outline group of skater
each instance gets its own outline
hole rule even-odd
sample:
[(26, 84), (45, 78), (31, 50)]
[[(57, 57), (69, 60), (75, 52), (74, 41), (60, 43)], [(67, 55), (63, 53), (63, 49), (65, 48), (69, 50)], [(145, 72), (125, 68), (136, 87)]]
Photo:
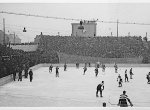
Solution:
[[(98, 63), (95, 65), (95, 71), (94, 69), (95, 73), (96, 78), (97, 77), (99, 72), (98, 68), (102, 67), (102, 72), (105, 72), (105, 68), (106, 68), (105, 64), (102, 64), (102, 65)], [(85, 66), (83, 68), (83, 74), (84, 76), (87, 70), (87, 63), (85, 63)], [(89, 67), (91, 67), (91, 65), (92, 64), (88, 63)], [(78, 68), (79, 68), (79, 66), (75, 66)], [(78, 64), (79, 63), (75, 64), (78, 65)]]
[[(124, 89), (123, 94), (121, 94), (119, 98), (118, 103), (117, 105), (121, 107), (126, 107), (131, 106), (132, 108), (133, 105), (129, 97), (128, 96), (127, 94), (126, 96), (126, 92)], [(104, 89), (104, 81), (101, 82), (101, 83), (97, 85), (96, 92), (96, 97), (99, 97), (98, 93), (100, 93), (100, 97), (103, 97), (102, 93)], [(106, 106), (106, 102), (104, 106), (105, 108)], [(128, 105), (128, 103), (129, 103), (129, 104)]]
[[(131, 101), (127, 95), (126, 96), (126, 92), (124, 89), (123, 94), (121, 94), (119, 98), (118, 103), (117, 105), (121, 107), (126, 107), (130, 106), (132, 107), (133, 105)], [(104, 81), (101, 82), (101, 83), (97, 85), (96, 92), (96, 97), (103, 97), (102, 92), (103, 94), (104, 86)], [(99, 72), (98, 68), (102, 67), (100, 68), (102, 68), (102, 72), (105, 72), (105, 68), (106, 68), (105, 64), (103, 64), (97, 63), (95, 67), (95, 76), (97, 77)], [(119, 84), (118, 88), (119, 87), (122, 87), (122, 84), (123, 80), (120, 74), (118, 74), (117, 80)], [(125, 82), (129, 82), (128, 76), (127, 73), (127, 68), (125, 71)], [(134, 75), (131, 67), (129, 72), (130, 74), (130, 79), (133, 79), (132, 75)], [(116, 63), (114, 64), (115, 72), (116, 73), (118, 73), (118, 67)], [(85, 75), (85, 73), (87, 70), (87, 66), (85, 65), (83, 69), (84, 69), (84, 71), (83, 75)], [(106, 107), (106, 103), (104, 103), (104, 107)], [(149, 75), (150, 77), (150, 74)]]
[[(97, 78), (99, 71), (98, 67), (99, 68), (100, 68), (100, 64), (97, 64), (95, 68), (95, 75)], [(103, 72), (105, 72), (105, 68), (106, 68), (105, 64), (103, 64), (101, 65), (102, 71)]]
[[(118, 65), (115, 63), (114, 65), (115, 73), (118, 74), (117, 80), (118, 84), (118, 87), (122, 87), (122, 83), (125, 82), (129, 82), (129, 79), (130, 77), (130, 80), (133, 79), (133, 69), (131, 68), (130, 67), (129, 71), (126, 69), (125, 68), (124, 75), (124, 82), (122, 76), (119, 74), (118, 69)], [(131, 101), (128, 96), (127, 94), (126, 96), (126, 91), (124, 90), (122, 94), (121, 94), (119, 98), (118, 103), (117, 105), (121, 107), (126, 107), (130, 106), (132, 107), (133, 105)], [(101, 83), (97, 85), (96, 92), (96, 97), (103, 97), (103, 93), (102, 95), (104, 88), (104, 81), (101, 82)], [(97, 77), (99, 72), (99, 68), (102, 68), (102, 72), (105, 72), (106, 66), (107, 65), (103, 64), (97, 63), (95, 66), (94, 72), (95, 70), (95, 76)], [(84, 67), (83, 68), (83, 74), (84, 76), (87, 70), (87, 67), (91, 67), (91, 64), (89, 63), (85, 63)], [(60, 67), (56, 66), (56, 77), (59, 77), (59, 68)], [(150, 72), (149, 72), (146, 77), (148, 81), (149, 84), (150, 82)], [(51, 64), (49, 68), (49, 72), (52, 73), (53, 65)], [(64, 71), (67, 71), (67, 65), (65, 62), (64, 67)], [(76, 68), (79, 68), (79, 63), (76, 63)], [(130, 75), (128, 78), (128, 72), (129, 74)]]
[[(59, 77), (59, 68), (60, 67), (56, 66), (56, 75), (54, 76)], [(52, 73), (53, 67), (52, 63), (49, 67), (49, 73)], [(65, 62), (64, 67), (64, 71), (67, 71), (67, 64)]]
[[(119, 73), (117, 79), (119, 86), (117, 87), (122, 87), (123, 80), (120, 74)], [(124, 78), (125, 76), (125, 80), (123, 81), (128, 82), (129, 82), (128, 73), (127, 75), (127, 70), (126, 68), (125, 72), (124, 76), (125, 74)], [(131, 67), (129, 71), (130, 77), (130, 79), (133, 79), (132, 75), (133, 76), (134, 75)]]
[[(60, 67), (56, 66), (56, 77), (59, 77), (59, 68)], [(49, 67), (49, 73), (52, 73), (53, 67), (52, 63)], [(63, 69), (66, 70), (66, 69), (67, 68)]]
[(13, 72), (13, 79), (15, 82), (17, 77), (18, 79), (18, 81), (22, 81), (22, 77), (25, 76), (25, 78), (28, 78), (28, 74), (29, 76), (30, 82), (32, 82), (33, 78), (33, 72), (31, 68), (28, 72), (27, 70), (27, 72), (24, 76), (22, 73), (23, 73), (23, 70), (19, 69), (18, 70)]

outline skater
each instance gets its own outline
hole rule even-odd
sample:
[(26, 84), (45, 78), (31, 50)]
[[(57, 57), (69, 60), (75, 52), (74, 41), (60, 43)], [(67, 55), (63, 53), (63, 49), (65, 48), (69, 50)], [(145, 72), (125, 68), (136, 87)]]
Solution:
[(57, 65), (56, 70), (56, 77), (59, 77), (59, 70), (58, 72), (59, 68)]
[(150, 84), (150, 72), (146, 75), (147, 81), (147, 83)]
[(102, 72), (105, 72), (105, 68), (106, 68), (105, 64), (102, 64)]
[(100, 62), (97, 62), (96, 65), (98, 69), (100, 66)]
[(64, 66), (64, 70), (65, 72), (67, 68), (67, 64), (65, 62)]
[(19, 75), (18, 73), (19, 78), (18, 76), (18, 81), (22, 81), (22, 72), (23, 71), (19, 70)]
[(95, 75), (97, 78), (98, 72), (98, 68), (96, 66), (95, 71)]
[(25, 77), (26, 78), (28, 78), (28, 74), (29, 66), (27, 62), (24, 67)]
[(116, 63), (115, 63), (114, 67), (115, 69), (115, 73), (118, 73), (118, 70), (117, 72), (118, 68), (118, 67)]
[(127, 103), (128, 101), (131, 107), (134, 105), (132, 103), (126, 94), (126, 91), (123, 91), (123, 94), (121, 94), (119, 99), (118, 106), (123, 107), (128, 107), (128, 105)]
[(16, 79), (16, 68), (14, 66), (12, 69), (12, 73), (11, 73), (13, 76), (13, 81), (17, 80)]
[(51, 73), (52, 71), (53, 65), (51, 64), (49, 68), (49, 72)]
[(28, 78), (28, 67), (26, 65), (25, 70), (25, 78)]
[(119, 81), (119, 86), (117, 87), (122, 87), (122, 81), (123, 83), (122, 78), (120, 78)]
[(126, 81), (129, 82), (128, 80), (127, 69), (125, 71), (125, 83)]
[(132, 79), (132, 75), (134, 75), (132, 71), (132, 67), (130, 70), (130, 79)]
[(101, 84), (98, 84), (96, 93), (96, 97), (99, 97), (98, 94), (99, 90), (100, 92), (100, 97), (103, 97), (102, 94), (103, 89), (104, 91), (104, 81), (102, 81)]
[(85, 67), (87, 67), (87, 63), (85, 63)]
[(119, 85), (118, 87), (122, 87), (122, 82), (123, 82), (121, 77), (119, 73), (117, 80)]
[(33, 78), (33, 74), (32, 69), (30, 69), (29, 74), (30, 78), (30, 82), (32, 82)]
[(79, 68), (79, 63), (76, 63), (76, 68)]
[(14, 69), (13, 74), (13, 79), (15, 82), (16, 78), (16, 71)]
[(84, 69), (84, 71), (83, 75), (85, 75), (86, 70), (87, 72), (87, 67), (86, 66), (82, 69)]
[(91, 67), (91, 63), (89, 61), (88, 65), (89, 63), (89, 67)]

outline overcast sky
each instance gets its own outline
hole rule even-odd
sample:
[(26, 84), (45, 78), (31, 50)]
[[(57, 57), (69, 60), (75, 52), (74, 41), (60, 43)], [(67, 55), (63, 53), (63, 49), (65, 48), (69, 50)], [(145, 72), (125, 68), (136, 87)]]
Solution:
[[(19, 13), (31, 14), (47, 16), (56, 17), (70, 18), (77, 19), (89, 19), (87, 20), (97, 19), (105, 21), (117, 21), (117, 19), (121, 22), (131, 22), (144, 23), (148, 23), (150, 24), (150, 3), (81, 3), (83, 4), (75, 3), (31, 3), (33, 4), (21, 3), (18, 4), (14, 3), (8, 3), (6, 4), (0, 3), (0, 11), (3, 11)], [(34, 17), (20, 16), (16, 15), (0, 14), (0, 30), (3, 30), (3, 18), (5, 18), (6, 28), (6, 33), (11, 33), (15, 32), (22, 40), (22, 42), (26, 42), (33, 41), (35, 37), (35, 36), (40, 34), (40, 32), (43, 32), (43, 34), (52, 35), (57, 35), (59, 31), (60, 35), (71, 35), (71, 23), (75, 23), (78, 21), (72, 21), (56, 19), (40, 18)], [(128, 32), (130, 32), (130, 35), (136, 35), (144, 37), (146, 35), (146, 31), (148, 33), (148, 37), (150, 40), (150, 25), (136, 25), (123, 24), (119, 24), (119, 36), (123, 36), (128, 35)], [(104, 36), (111, 35), (111, 31), (115, 36), (116, 34), (116, 24), (105, 23), (101, 23), (97, 22), (97, 36)], [(23, 27), (26, 27), (27, 32), (23, 34)]]

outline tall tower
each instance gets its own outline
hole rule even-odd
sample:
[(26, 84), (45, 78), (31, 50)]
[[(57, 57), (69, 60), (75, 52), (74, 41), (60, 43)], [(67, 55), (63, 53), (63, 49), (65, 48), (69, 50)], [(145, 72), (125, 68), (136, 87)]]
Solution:
[(96, 28), (97, 24), (96, 21), (80, 21), (80, 23), (72, 23), (72, 36), (79, 37), (92, 37), (96, 36)]

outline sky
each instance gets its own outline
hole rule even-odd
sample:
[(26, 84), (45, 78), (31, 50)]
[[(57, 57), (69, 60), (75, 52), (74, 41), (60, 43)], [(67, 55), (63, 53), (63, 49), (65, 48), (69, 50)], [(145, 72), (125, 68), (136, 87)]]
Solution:
[[(128, 22), (145, 23), (150, 24), (150, 16), (149, 12), (150, 8), (150, 3), (140, 3), (136, 2), (130, 3), (117, 3), (113, 2), (109, 3), (88, 3), (84, 2), (86, 3), (0, 3), (0, 11), (12, 12), (17, 13), (21, 13), (39, 15), (45, 16), (56, 17), (68, 18), (77, 19), (85, 19), (90, 20), (97, 19), (103, 21), (117, 21), (117, 19), (121, 22)], [(5, 29), (6, 33), (11, 34), (15, 32), (22, 40), (22, 42), (30, 42), (34, 41), (34, 38), (42, 32), (43, 34), (48, 35), (58, 35), (58, 31), (61, 36), (70, 36), (72, 30), (71, 23), (76, 23), (80, 21), (69, 20), (65, 20), (48, 18), (43, 18), (24, 16), (5, 14), (0, 13), (0, 30), (3, 30), (3, 18), (5, 18)], [(130, 31), (130, 36), (135, 36), (133, 35), (145, 37), (147, 32), (148, 39), (150, 39), (150, 25), (143, 25), (119, 24), (119, 36), (127, 36)], [(97, 36), (111, 36), (111, 31), (115, 37), (117, 33), (117, 27), (116, 23), (103, 23), (97, 22)], [(27, 32), (23, 32), (23, 31), (24, 26), (26, 28)]]

